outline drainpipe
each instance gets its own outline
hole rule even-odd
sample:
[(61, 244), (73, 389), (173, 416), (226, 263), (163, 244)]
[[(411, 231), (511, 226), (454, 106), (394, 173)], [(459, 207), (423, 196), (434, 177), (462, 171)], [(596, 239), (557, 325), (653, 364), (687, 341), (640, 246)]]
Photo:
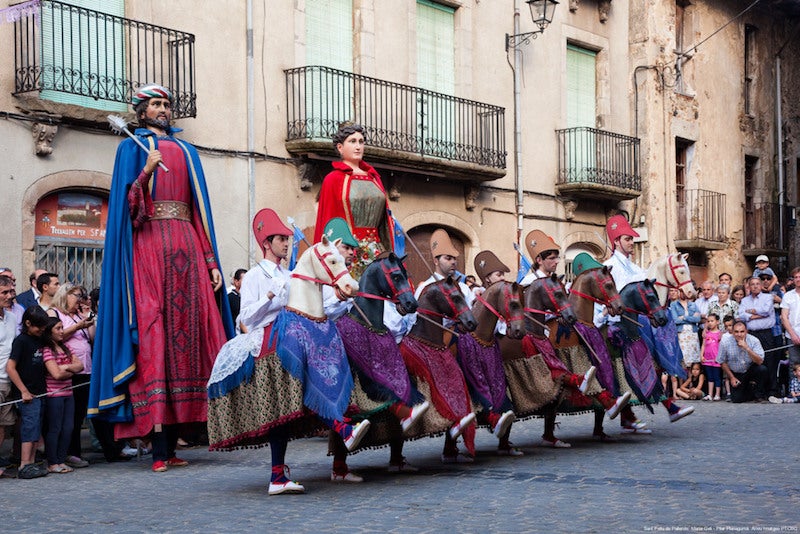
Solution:
[[(255, 149), (254, 118), (255, 101), (254, 96), (254, 50), (253, 27), (253, 5), (252, 0), (246, 0), (246, 38), (247, 56), (246, 60), (247, 108), (247, 134), (248, 168), (247, 172), (248, 180), (248, 226), (255, 216), (255, 160), (253, 156)], [(248, 258), (255, 258), (256, 245), (253, 233), (248, 231), (249, 239), (248, 244)]]
[(780, 52), (776, 55), (776, 85), (775, 102), (776, 124), (777, 159), (778, 181), (779, 219), (779, 234), (778, 249), (783, 250), (785, 241), (784, 228), (785, 206), (786, 202), (785, 197), (785, 181), (783, 161), (782, 119), (781, 88), (781, 61)]
[(780, 215), (779, 220), (780, 225), (779, 232), (779, 248), (783, 250), (785, 243), (784, 224), (786, 200), (783, 145), (782, 130), (782, 110), (781, 95), (782, 91), (781, 70), (781, 55), (785, 47), (792, 42), (800, 31), (800, 24), (798, 24), (778, 50), (776, 54), (776, 88), (775, 99), (776, 131), (778, 170), (778, 186), (779, 208)]
[[(520, 74), (522, 66), (521, 51), (517, 46), (513, 50), (514, 55), (513, 76), (514, 102), (514, 151), (516, 200), (517, 234), (516, 242), (519, 244), (522, 238), (524, 215), (524, 192), (522, 176), (521, 149), (521, 110), (520, 103), (521, 99)], [(518, 35), (520, 32), (520, 12), (518, 0), (515, 0), (514, 11), (513, 35)]]

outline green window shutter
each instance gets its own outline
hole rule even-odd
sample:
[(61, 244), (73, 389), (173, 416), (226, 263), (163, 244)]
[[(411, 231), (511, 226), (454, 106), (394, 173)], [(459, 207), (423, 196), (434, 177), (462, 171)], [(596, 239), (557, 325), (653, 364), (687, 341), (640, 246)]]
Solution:
[[(306, 2), (306, 65), (326, 67), (351, 73), (353, 69), (353, 51), (352, 0), (315, 0)], [(306, 76), (305, 101), (307, 134), (311, 138), (328, 140), (342, 122), (358, 120), (353, 111), (353, 81), (351, 77), (332, 73), (318, 69), (309, 69)]]
[(314, 0), (305, 2), (306, 10), (306, 65), (320, 65), (351, 72), (353, 67), (352, 0)]
[(417, 47), (418, 51), (417, 72), (418, 85), (423, 88), (451, 95), (454, 93), (455, 80), (454, 9), (428, 0), (417, 0)]
[(596, 52), (573, 45), (567, 44), (567, 127), (596, 127)]
[[(95, 109), (124, 112), (128, 109), (127, 103), (113, 101), (103, 97), (117, 96), (121, 86), (114, 81), (125, 81), (125, 53), (120, 35), (125, 35), (122, 25), (101, 17), (89, 16), (78, 11), (54, 8), (52, 4), (43, 3), (41, 12), (42, 38), (41, 54), (42, 76), (42, 90), (39, 95), (43, 99)], [(124, 17), (124, 0), (70, 0), (70, 5), (109, 14)]]

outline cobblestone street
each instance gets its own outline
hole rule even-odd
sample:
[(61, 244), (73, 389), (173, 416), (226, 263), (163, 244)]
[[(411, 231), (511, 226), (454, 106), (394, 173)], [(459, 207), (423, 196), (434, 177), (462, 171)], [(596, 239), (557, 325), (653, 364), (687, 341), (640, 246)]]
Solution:
[(150, 457), (119, 464), (106, 464), (98, 453), (85, 453), (92, 465), (69, 474), (30, 480), (2, 479), (5, 532), (251, 532), (272, 530), (282, 532), (592, 532), (735, 531), (739, 532), (796, 531), (800, 523), (800, 464), (797, 459), (799, 409), (794, 405), (744, 404), (696, 402), (696, 414), (671, 425), (662, 406), (652, 416), (639, 406), (636, 413), (651, 425), (653, 435), (620, 435), (617, 421), (607, 423), (606, 431), (619, 439), (613, 443), (594, 442), (591, 437), (592, 417), (587, 415), (561, 417), (557, 435), (574, 446), (568, 450), (537, 447), (543, 424), (537, 419), (515, 424), (511, 439), (526, 453), (522, 458), (495, 457), (496, 439), (484, 430), (478, 431), (478, 459), (472, 466), (440, 464), (441, 439), (408, 442), (404, 452), (411, 463), (421, 468), (417, 475), (387, 474), (388, 450), (366, 451), (350, 458), (350, 468), (367, 478), (363, 484), (342, 485), (329, 482), (330, 458), (325, 457), (326, 439), (291, 442), (287, 457), (294, 478), (306, 485), (307, 495), (268, 497), (269, 448), (215, 454), (201, 448), (179, 452), (192, 465), (159, 474), (150, 473)]

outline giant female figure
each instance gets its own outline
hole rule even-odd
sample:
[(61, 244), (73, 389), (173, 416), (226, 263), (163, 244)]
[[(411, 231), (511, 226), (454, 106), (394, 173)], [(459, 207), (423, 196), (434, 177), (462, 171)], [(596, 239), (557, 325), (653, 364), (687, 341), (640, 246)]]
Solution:
[(341, 157), (341, 161), (333, 161), (333, 170), (325, 177), (320, 192), (314, 236), (314, 243), (319, 242), (324, 228), (328, 221), (335, 217), (342, 217), (359, 243), (351, 270), (357, 277), (370, 262), (381, 252), (394, 250), (394, 225), (390, 215), (388, 202), (383, 184), (377, 171), (363, 160), (365, 141), (363, 126), (355, 124), (342, 125), (332, 139), (334, 144)]

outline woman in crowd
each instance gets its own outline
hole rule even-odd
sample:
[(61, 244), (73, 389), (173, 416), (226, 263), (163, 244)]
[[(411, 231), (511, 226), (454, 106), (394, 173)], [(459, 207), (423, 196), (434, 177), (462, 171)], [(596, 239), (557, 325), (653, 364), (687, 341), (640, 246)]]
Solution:
[(739, 305), (746, 294), (745, 287), (742, 285), (738, 285), (733, 287), (731, 293), (731, 297), (736, 304)]
[(59, 319), (63, 326), (63, 340), (69, 351), (83, 364), (83, 369), (71, 375), (74, 400), (74, 417), (66, 464), (74, 468), (88, 467), (88, 462), (81, 457), (81, 430), (87, 411), (89, 396), (89, 385), (92, 367), (91, 350), (95, 332), (95, 321), (89, 305), (89, 296), (85, 288), (69, 283), (63, 283), (53, 298), (52, 307), (48, 310), (48, 314)]
[(714, 313), (718, 316), (720, 322), (726, 317), (731, 316), (736, 317), (739, 306), (738, 302), (731, 298), (731, 289), (729, 285), (722, 284), (717, 287), (717, 292), (718, 300), (710, 304), (707, 315)]
[(670, 307), (670, 312), (677, 326), (680, 345), (684, 358), (684, 368), (690, 369), (693, 364), (701, 361), (699, 341), (697, 333), (699, 324), (701, 321), (701, 315), (695, 303), (687, 298), (684, 290), (678, 290), (678, 299), (671, 302)]

